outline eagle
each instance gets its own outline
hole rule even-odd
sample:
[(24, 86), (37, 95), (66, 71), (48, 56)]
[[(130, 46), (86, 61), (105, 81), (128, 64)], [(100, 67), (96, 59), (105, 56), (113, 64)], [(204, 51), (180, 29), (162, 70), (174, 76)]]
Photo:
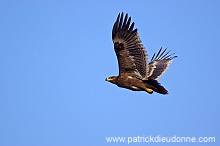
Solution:
[(125, 18), (123, 12), (118, 14), (118, 16), (112, 30), (112, 38), (115, 52), (117, 57), (119, 69), (119, 76), (113, 76), (106, 78), (106, 81), (115, 84), (119, 87), (125, 88), (134, 91), (144, 91), (152, 95), (154, 91), (161, 94), (168, 94), (168, 91), (157, 81), (159, 77), (163, 75), (167, 68), (168, 70), (169, 65), (173, 59), (178, 56), (174, 56), (175, 53), (170, 54), (170, 52), (165, 49), (160, 48), (158, 52), (154, 54), (152, 58), (148, 64), (148, 56), (146, 50), (142, 44), (139, 36), (137, 28), (135, 30), (134, 27), (135, 23), (133, 21), (131, 24), (131, 18), (126, 13)]

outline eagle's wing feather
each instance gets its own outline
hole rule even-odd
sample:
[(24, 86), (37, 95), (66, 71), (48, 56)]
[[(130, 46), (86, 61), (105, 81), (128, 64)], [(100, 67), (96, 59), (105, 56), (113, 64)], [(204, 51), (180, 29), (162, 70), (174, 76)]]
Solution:
[(114, 48), (117, 56), (119, 68), (119, 74), (128, 73), (132, 75), (137, 76), (142, 79), (147, 77), (148, 70), (147, 55), (144, 47), (142, 44), (137, 32), (137, 29), (134, 29), (134, 21), (130, 26), (131, 21), (131, 17), (128, 18), (128, 17), (127, 13), (125, 17), (124, 18), (123, 13), (118, 15), (116, 22), (114, 24), (112, 32), (112, 37), (114, 45)]
[(148, 72), (148, 79), (152, 79), (156, 80), (161, 76), (162, 76), (165, 71), (169, 68), (169, 65), (173, 59), (177, 57), (178, 56), (172, 56), (173, 54), (168, 55), (170, 54), (168, 53), (171, 51), (167, 51), (166, 53), (166, 49), (162, 51), (162, 47), (157, 54), (155, 52), (154, 54), (148, 67), (149, 67)]

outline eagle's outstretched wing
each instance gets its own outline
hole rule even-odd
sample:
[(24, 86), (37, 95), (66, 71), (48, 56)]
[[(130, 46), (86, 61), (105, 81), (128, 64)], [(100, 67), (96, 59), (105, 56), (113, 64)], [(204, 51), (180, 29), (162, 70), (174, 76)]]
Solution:
[(114, 24), (112, 32), (112, 37), (114, 45), (114, 48), (117, 56), (119, 68), (119, 74), (127, 74), (138, 77), (142, 79), (147, 77), (148, 70), (147, 55), (144, 47), (142, 44), (137, 32), (137, 29), (134, 29), (134, 21), (130, 26), (131, 21), (131, 17), (128, 18), (128, 14), (124, 17), (122, 11), (122, 13), (118, 15), (116, 22)]
[(148, 67), (149, 67), (148, 72), (148, 79), (152, 79), (156, 80), (161, 76), (162, 76), (165, 71), (169, 68), (169, 65), (173, 59), (177, 57), (178, 56), (173, 56), (174, 52), (173, 54), (169, 54), (170, 51), (166, 52), (167, 49), (166, 49), (162, 51), (162, 47), (157, 54), (155, 52), (154, 54)]

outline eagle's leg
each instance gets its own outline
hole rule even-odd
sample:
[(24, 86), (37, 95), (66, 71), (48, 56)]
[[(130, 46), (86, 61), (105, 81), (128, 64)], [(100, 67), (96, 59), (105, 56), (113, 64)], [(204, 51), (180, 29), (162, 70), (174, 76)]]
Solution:
[(144, 83), (143, 85), (143, 82), (139, 80), (137, 80), (133, 86), (131, 86), (133, 90), (140, 91), (145, 91), (149, 93), (149, 94), (153, 94), (153, 89), (146, 87)]

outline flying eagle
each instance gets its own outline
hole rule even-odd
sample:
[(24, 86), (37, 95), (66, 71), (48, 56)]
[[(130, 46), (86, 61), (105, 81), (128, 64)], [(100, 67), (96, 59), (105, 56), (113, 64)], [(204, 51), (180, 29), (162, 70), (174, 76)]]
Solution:
[(168, 92), (157, 80), (165, 71), (168, 67), (172, 60), (178, 56), (174, 56), (168, 52), (171, 52), (161, 48), (158, 52), (154, 54), (150, 62), (148, 64), (148, 56), (144, 47), (141, 43), (141, 41), (138, 35), (137, 29), (134, 29), (134, 23), (135, 22), (131, 23), (131, 17), (128, 18), (128, 14), (127, 13), (124, 18), (123, 13), (119, 13), (116, 21), (114, 24), (112, 32), (112, 38), (114, 45), (114, 49), (118, 60), (119, 72), (119, 76), (111, 76), (105, 80), (115, 84), (119, 87), (126, 88), (135, 91), (145, 91), (151, 95), (154, 91), (161, 94), (168, 94)]

